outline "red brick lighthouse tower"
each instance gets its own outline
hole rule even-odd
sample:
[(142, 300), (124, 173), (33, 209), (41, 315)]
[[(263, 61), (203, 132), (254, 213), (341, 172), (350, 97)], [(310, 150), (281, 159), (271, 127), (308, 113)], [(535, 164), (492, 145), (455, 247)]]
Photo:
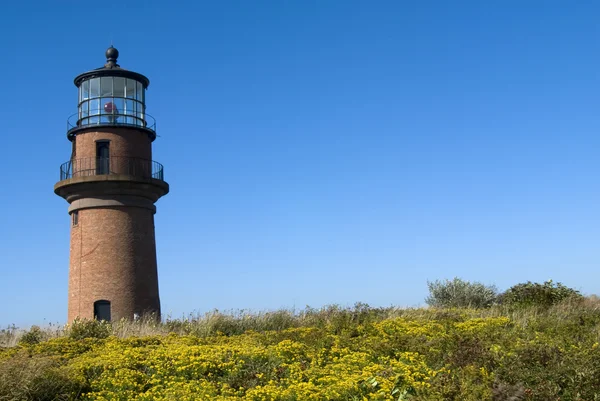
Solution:
[(149, 313), (160, 315), (160, 309), (154, 224), (155, 202), (170, 190), (164, 179), (163, 166), (152, 160), (152, 143), (156, 137), (155, 120), (146, 113), (145, 92), (149, 84), (148, 78), (138, 73), (122, 69), (117, 62), (119, 52), (111, 46), (106, 52), (107, 61), (103, 67), (79, 75), (73, 80), (78, 90), (78, 112), (68, 120), (67, 137), (72, 144), (71, 159), (60, 167), (60, 180), (54, 187), (55, 193), (68, 201), (71, 224), (68, 311), (68, 321), (78, 318), (110, 320), (129, 319)]

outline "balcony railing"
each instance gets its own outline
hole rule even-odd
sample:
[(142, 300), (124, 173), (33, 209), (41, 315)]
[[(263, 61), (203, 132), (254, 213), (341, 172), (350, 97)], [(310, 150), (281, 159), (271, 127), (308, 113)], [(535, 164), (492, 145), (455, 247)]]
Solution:
[(67, 121), (67, 131), (69, 132), (76, 129), (87, 127), (93, 127), (99, 125), (111, 125), (116, 126), (139, 127), (147, 129), (153, 132), (156, 132), (156, 121), (150, 114), (130, 111), (105, 112), (104, 110), (100, 109), (85, 114), (77, 113), (70, 116)]
[(110, 157), (84, 158), (74, 159), (62, 164), (60, 168), (60, 180), (89, 176), (110, 175), (110, 174), (127, 175), (144, 179), (156, 179), (164, 181), (164, 169), (162, 164), (154, 161), (138, 158), (115, 156)]

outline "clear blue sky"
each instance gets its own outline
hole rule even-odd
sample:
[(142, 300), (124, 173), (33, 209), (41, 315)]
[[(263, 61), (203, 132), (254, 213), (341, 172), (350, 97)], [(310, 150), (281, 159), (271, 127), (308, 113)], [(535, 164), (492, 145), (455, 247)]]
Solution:
[(593, 1), (252, 1), (215, 2), (139, 1), (86, 2), (74, 1), (6, 2), (0, 14), (0, 34), (2, 90), (0, 109), (3, 152), (0, 194), (0, 326), (66, 321), (69, 244), (68, 204), (51, 190), (59, 175), (59, 165), (70, 157), (70, 144), (66, 138), (66, 118), (76, 111), (77, 91), (71, 80), (79, 73), (102, 66), (110, 40), (120, 50), (120, 66), (146, 74), (152, 80), (147, 95), (148, 112), (157, 119), (159, 137), (154, 144), (154, 159), (162, 163), (172, 192), (157, 203), (156, 223), (160, 286), (163, 313), (174, 316), (217, 309), (271, 309), (365, 302), (375, 306), (419, 306), (427, 294), (426, 280), (460, 277), (497, 285), (501, 290), (522, 281), (558, 280), (587, 294), (600, 293), (600, 23), (600, 5)]

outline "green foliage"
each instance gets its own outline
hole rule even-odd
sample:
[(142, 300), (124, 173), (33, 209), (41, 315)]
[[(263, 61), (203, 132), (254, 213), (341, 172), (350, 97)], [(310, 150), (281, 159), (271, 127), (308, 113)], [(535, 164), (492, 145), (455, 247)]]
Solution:
[[(439, 283), (439, 287), (456, 284), (452, 309), (428, 308), (418, 309), (372, 308), (365, 304), (357, 304), (353, 307), (330, 306), (318, 309), (310, 308), (298, 312), (286, 310), (254, 314), (243, 312), (224, 314), (217, 311), (183, 320), (120, 322), (75, 321), (64, 331), (52, 332), (35, 326), (21, 336), (20, 347), (0, 348), (0, 401), (35, 400), (80, 401), (158, 401), (208, 399), (219, 401), (247, 400), (256, 401), (274, 400), (439, 401), (545, 401), (549, 400), (600, 401), (600, 351), (598, 332), (600, 321), (600, 298), (583, 298), (575, 291), (550, 282), (545, 285), (563, 294), (576, 294), (577, 302), (555, 302), (542, 309), (537, 302), (522, 303), (518, 309), (499, 305), (472, 310), (463, 306), (489, 306), (491, 288), (456, 279)], [(554, 298), (565, 300), (573, 297), (561, 295)]]
[(71, 339), (78, 340), (89, 338), (103, 339), (109, 337), (112, 333), (112, 327), (109, 322), (93, 320), (82, 320), (76, 319), (69, 328), (68, 335)]
[(429, 290), (429, 295), (426, 299), (426, 303), (432, 307), (443, 308), (488, 308), (493, 304), (497, 296), (497, 290), (495, 286), (490, 286), (475, 282), (465, 281), (459, 278), (454, 278), (452, 281), (448, 280), (441, 281), (427, 282)]
[(573, 300), (582, 300), (583, 298), (579, 291), (573, 289), (565, 286), (561, 283), (554, 283), (551, 279), (542, 284), (529, 282), (518, 284), (510, 288), (499, 296), (499, 301), (504, 305), (515, 307), (537, 306), (546, 308), (568, 299)]
[(82, 388), (82, 384), (68, 368), (60, 365), (56, 359), (46, 356), (30, 356), (23, 352), (18, 352), (9, 359), (0, 361), (0, 400), (5, 401), (68, 401), (77, 399)]
[[(579, 303), (561, 303), (545, 309), (532, 308), (508, 309), (501, 305), (483, 309), (376, 309), (360, 304), (353, 308), (329, 307), (320, 310), (309, 309), (297, 314), (283, 313), (242, 318), (207, 318), (182, 325), (194, 332), (194, 327), (209, 327), (211, 334), (199, 329), (196, 335), (167, 334), (166, 324), (149, 323), (148, 329), (165, 330), (151, 336), (96, 339), (108, 335), (109, 323), (79, 322), (73, 325), (84, 339), (75, 339), (71, 330), (69, 336), (0, 350), (0, 400), (114, 400), (157, 401), (207, 399), (218, 401), (249, 400), (466, 401), (493, 400), (497, 401), (598, 400), (596, 389), (600, 388), (600, 351), (597, 328), (600, 323), (600, 300), (589, 298)], [(240, 334), (231, 334), (247, 327), (255, 327)], [(124, 322), (114, 322), (112, 328), (124, 326)], [(271, 329), (279, 324), (283, 329)]]
[(48, 334), (39, 327), (34, 325), (31, 329), (23, 334), (20, 339), (19, 342), (20, 345), (32, 345), (37, 344), (47, 339), (48, 339)]

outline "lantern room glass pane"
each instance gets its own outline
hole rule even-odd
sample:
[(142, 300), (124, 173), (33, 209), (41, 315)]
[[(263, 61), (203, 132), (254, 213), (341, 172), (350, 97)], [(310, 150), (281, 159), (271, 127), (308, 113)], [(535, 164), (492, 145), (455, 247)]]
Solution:
[(91, 116), (88, 120), (89, 124), (95, 124), (99, 123), (99, 118), (98, 116), (100, 112), (100, 101), (97, 97), (96, 99), (93, 99), (89, 100), (89, 115)]
[(134, 120), (132, 116), (134, 115), (134, 101), (132, 100), (127, 99), (124, 101), (123, 114), (127, 115), (126, 116), (125, 119), (125, 123), (128, 124), (134, 124)]
[(114, 105), (116, 114), (124, 114), (124, 106), (125, 100), (122, 98), (113, 98), (112, 101)]
[(143, 101), (143, 85), (139, 82), (137, 82), (136, 96), (136, 100), (144, 102)]
[(134, 103), (133, 100), (125, 99), (123, 105), (123, 114), (131, 115), (133, 112), (134, 105), (132, 104)]
[(126, 93), (125, 97), (134, 99), (135, 97), (136, 85), (136, 81), (132, 79), (127, 79), (126, 82)]
[(85, 100), (80, 104), (79, 111), (79, 117), (80, 119), (85, 118), (89, 115), (88, 114), (89, 101)]
[(92, 99), (89, 101), (90, 107), (89, 114), (92, 115), (96, 115), (100, 114), (100, 103), (99, 99), (95, 98), (97, 99)]
[(113, 96), (116, 97), (125, 97), (125, 85), (126, 79), (122, 77), (114, 77), (113, 86), (114, 84), (113, 91)]
[(83, 81), (80, 87), (81, 98), (80, 101), (83, 101), (90, 98), (89, 90), (89, 81)]
[(137, 101), (133, 101), (132, 118), (132, 124), (135, 125), (139, 125), (139, 123), (137, 119), (137, 113), (140, 107), (139, 103)]
[(106, 98), (101, 98), (100, 103), (100, 111), (101, 117), (100, 122), (104, 124), (108, 124), (108, 123), (112, 124), (116, 122), (116, 118), (115, 114), (118, 113), (113, 102), (113, 98), (105, 97)]
[(101, 77), (101, 96), (112, 96), (113, 94), (113, 77)]
[(136, 121), (136, 125), (143, 126), (145, 125), (144, 118), (144, 107), (143, 103), (139, 102), (137, 104), (137, 110), (136, 116), (137, 114), (138, 120)]
[(100, 78), (94, 78), (90, 80), (89, 79), (90, 91), (90, 98), (100, 97)]

